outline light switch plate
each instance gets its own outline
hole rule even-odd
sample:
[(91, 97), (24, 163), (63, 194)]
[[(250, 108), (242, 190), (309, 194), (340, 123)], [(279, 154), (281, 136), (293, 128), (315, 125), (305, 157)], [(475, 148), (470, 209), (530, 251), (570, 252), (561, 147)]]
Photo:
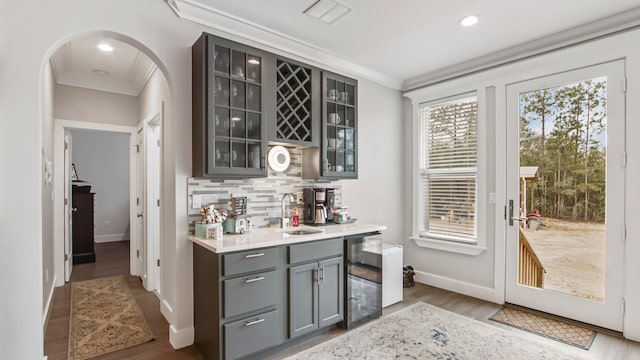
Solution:
[(300, 205), (302, 205), (304, 204), (303, 193), (304, 192), (296, 192), (296, 203)]

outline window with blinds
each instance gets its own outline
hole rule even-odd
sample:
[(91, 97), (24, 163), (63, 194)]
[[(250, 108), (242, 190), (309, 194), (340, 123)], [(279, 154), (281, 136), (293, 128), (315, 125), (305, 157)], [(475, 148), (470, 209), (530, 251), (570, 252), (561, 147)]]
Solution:
[(475, 95), (442, 102), (421, 104), (419, 110), (420, 222), (420, 236), (469, 243), (476, 243), (476, 212), (477, 158), (477, 98)]

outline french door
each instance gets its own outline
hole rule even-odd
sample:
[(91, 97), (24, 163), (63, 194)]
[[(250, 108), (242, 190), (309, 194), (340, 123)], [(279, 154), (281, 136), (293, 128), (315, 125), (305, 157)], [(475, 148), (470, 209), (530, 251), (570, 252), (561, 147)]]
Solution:
[(625, 180), (625, 109), (624, 62), (620, 60), (512, 84), (507, 87), (507, 149), (506, 302), (511, 303), (619, 331), (623, 324), (623, 273)]

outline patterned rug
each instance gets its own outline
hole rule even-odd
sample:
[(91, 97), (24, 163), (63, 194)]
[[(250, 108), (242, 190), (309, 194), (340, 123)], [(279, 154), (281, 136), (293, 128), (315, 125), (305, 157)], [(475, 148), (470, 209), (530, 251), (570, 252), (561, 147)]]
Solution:
[(104, 278), (72, 283), (71, 294), (71, 308), (69, 332), (69, 346), (68, 359), (77, 360), (90, 358), (144, 343), (153, 339), (153, 335), (123, 276), (113, 276)]
[(588, 350), (596, 336), (596, 332), (583, 326), (572, 324), (546, 316), (531, 312), (510, 307), (505, 307), (489, 318), (489, 319), (527, 331), (584, 349)]
[(524, 335), (475, 320), (423, 303), (418, 303), (343, 334), (326, 342), (287, 358), (287, 360), (319, 360), (342, 359), (358, 360), (415, 359), (476, 360), (482, 359), (505, 360), (533, 359), (538, 360), (562, 360), (591, 359), (586, 351), (549, 341), (545, 343)]

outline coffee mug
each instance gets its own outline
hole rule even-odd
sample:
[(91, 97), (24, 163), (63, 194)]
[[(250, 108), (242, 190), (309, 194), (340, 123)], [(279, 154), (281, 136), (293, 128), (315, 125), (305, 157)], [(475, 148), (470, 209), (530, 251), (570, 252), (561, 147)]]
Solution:
[(338, 96), (337, 94), (337, 90), (335, 89), (329, 89), (328, 92), (328, 98), (331, 100), (336, 100)]
[(328, 116), (328, 122), (331, 124), (339, 124), (341, 120), (339, 114), (335, 113), (329, 113)]
[(328, 141), (328, 146), (331, 148), (336, 148), (337, 146), (336, 147), (337, 141), (337, 139), (333, 138), (329, 138)]
[(325, 164), (325, 167), (326, 171), (331, 171), (332, 167), (331, 163), (327, 161)]
[(337, 172), (341, 172), (343, 171), (343, 167), (340, 165), (336, 165), (336, 170)]

